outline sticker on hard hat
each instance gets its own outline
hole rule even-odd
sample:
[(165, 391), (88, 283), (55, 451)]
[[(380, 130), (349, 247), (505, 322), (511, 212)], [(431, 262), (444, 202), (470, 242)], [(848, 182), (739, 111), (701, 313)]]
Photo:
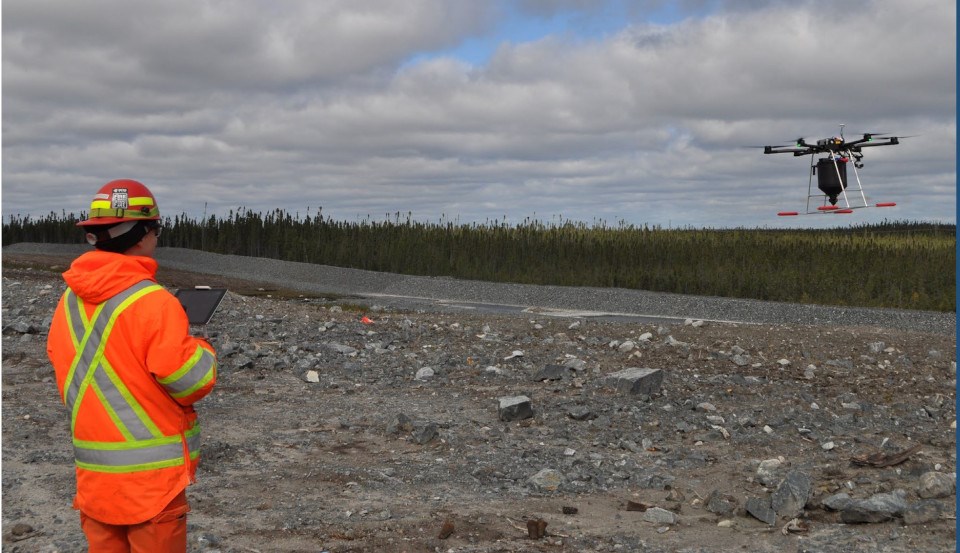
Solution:
[(128, 198), (128, 189), (124, 188), (116, 188), (112, 190), (111, 207), (115, 209), (127, 209), (129, 205)]

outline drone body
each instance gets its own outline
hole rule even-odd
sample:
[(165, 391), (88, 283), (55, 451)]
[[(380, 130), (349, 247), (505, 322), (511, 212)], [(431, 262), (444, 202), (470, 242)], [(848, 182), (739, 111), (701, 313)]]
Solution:
[[(864, 133), (861, 138), (847, 142), (843, 136), (843, 124), (840, 124), (840, 136), (817, 140), (816, 144), (810, 144), (803, 138), (797, 138), (795, 145), (764, 146), (764, 154), (792, 153), (795, 157), (811, 155), (811, 164), (806, 214), (826, 213), (841, 214), (852, 213), (854, 209), (870, 207), (891, 207), (897, 205), (892, 202), (882, 202), (871, 205), (867, 202), (860, 179), (858, 169), (863, 168), (863, 149), (870, 147), (897, 145), (902, 137), (886, 136), (878, 138), (888, 133)], [(856, 182), (856, 187), (847, 181), (847, 164), (853, 159), (853, 172)], [(816, 175), (819, 193), (812, 193), (813, 175)], [(793, 211), (778, 212), (779, 216), (795, 216), (801, 213)], [(811, 209), (812, 198), (822, 199), (822, 204)], [(854, 197), (852, 202), (848, 194), (849, 190)], [(854, 193), (859, 192), (859, 199)]]

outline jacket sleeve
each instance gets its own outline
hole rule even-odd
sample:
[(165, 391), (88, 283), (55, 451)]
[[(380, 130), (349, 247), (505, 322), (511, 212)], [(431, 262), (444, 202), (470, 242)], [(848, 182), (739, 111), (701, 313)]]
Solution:
[(202, 339), (189, 335), (189, 324), (185, 313), (175, 297), (165, 291), (157, 293), (162, 296), (155, 314), (156, 331), (147, 350), (147, 367), (157, 381), (175, 401), (184, 406), (189, 406), (208, 394), (216, 383), (217, 361), (215, 352), (211, 345)]

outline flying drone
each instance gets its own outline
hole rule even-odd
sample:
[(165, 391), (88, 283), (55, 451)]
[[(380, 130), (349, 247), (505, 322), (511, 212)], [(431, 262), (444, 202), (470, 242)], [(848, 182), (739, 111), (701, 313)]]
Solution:
[[(863, 149), (871, 147), (897, 145), (902, 137), (886, 136), (890, 133), (864, 133), (861, 138), (849, 141), (845, 140), (843, 133), (844, 124), (840, 124), (840, 135), (829, 138), (820, 139), (814, 144), (806, 142), (804, 138), (797, 138), (795, 145), (763, 146), (765, 154), (792, 153), (795, 157), (811, 155), (811, 166), (808, 187), (807, 208), (805, 214), (850, 214), (855, 209), (871, 207), (892, 207), (897, 204), (893, 202), (882, 202), (871, 205), (867, 202), (857, 169), (863, 168)], [(856, 182), (855, 187), (847, 180), (847, 164), (853, 159), (853, 172)], [(814, 174), (817, 176), (819, 193), (813, 193), (812, 184)], [(794, 211), (781, 211), (778, 216), (795, 216), (801, 213)], [(811, 210), (811, 201), (815, 197), (820, 204)]]

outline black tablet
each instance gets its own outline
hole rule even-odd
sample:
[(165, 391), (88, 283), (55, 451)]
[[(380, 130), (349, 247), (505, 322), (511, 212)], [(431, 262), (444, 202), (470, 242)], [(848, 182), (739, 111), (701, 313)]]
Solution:
[(195, 325), (204, 325), (208, 323), (216, 311), (226, 293), (227, 288), (214, 288), (199, 286), (192, 289), (177, 289), (174, 294), (178, 299), (186, 312), (190, 324)]

